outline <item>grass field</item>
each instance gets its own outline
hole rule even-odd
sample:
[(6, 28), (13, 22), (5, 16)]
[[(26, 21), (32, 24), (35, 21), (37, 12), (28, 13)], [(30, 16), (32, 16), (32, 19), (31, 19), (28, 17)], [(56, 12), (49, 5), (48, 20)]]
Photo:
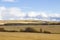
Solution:
[(40, 27), (41, 28), (43, 32), (45, 30), (46, 31), (50, 31), (52, 33), (60, 33), (59, 29), (60, 31), (60, 25), (18, 25), (20, 26), (14, 25), (16, 26), (0, 26), (1, 27), (5, 29), (6, 30), (15, 30), (20, 31), (20, 29), (24, 29), (28, 27), (34, 28), (35, 30), (40, 31)]
[(15, 32), (0, 32), (0, 40), (60, 40), (60, 34), (49, 34), (37, 33), (27, 33)]

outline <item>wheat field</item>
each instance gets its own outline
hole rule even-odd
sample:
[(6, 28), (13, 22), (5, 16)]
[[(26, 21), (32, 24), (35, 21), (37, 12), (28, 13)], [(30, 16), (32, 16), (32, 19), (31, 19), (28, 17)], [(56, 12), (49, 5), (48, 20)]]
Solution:
[(17, 32), (0, 32), (0, 40), (60, 40), (60, 34), (49, 34), (37, 33), (29, 33)]

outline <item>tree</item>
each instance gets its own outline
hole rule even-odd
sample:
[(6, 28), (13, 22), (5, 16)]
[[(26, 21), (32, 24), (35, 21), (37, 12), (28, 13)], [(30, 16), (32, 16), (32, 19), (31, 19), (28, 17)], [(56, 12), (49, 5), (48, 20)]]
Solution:
[(36, 33), (38, 32), (34, 29), (30, 27), (28, 27), (24, 30), (21, 29), (20, 32), (36, 32)]
[(42, 33), (42, 29), (40, 27), (40, 33)]

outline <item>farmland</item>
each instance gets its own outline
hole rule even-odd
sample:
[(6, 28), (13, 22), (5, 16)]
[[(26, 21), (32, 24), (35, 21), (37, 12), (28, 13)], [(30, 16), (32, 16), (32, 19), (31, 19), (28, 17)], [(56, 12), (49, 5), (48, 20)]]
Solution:
[(0, 40), (60, 40), (60, 34), (49, 34), (37, 33), (29, 33), (17, 32), (0, 32)]
[(35, 30), (40, 31), (41, 28), (43, 32), (45, 29), (46, 31), (50, 31), (52, 33), (60, 33), (59, 29), (60, 31), (60, 25), (17, 25), (19, 26), (15, 25), (16, 26), (12, 25), (14, 26), (0, 26), (0, 27), (5, 29), (6, 30), (15, 30), (20, 31), (20, 29), (24, 29), (23, 30), (28, 27), (34, 28)]
[[(25, 21), (23, 22), (23, 21), (22, 22), (21, 21), (20, 22), (19, 21), (15, 21), (13, 22), (13, 21), (8, 21), (8, 22), (5, 21), (0, 21), (0, 23), (1, 24), (0, 27), (1, 29), (0, 29), (0, 40), (60, 40), (60, 25), (41, 25), (39, 24), (39, 25), (35, 25), (35, 23), (41, 23), (41, 21), (29, 21), (29, 22), (26, 22)], [(40, 32), (40, 29), (42, 29), (42, 32), (41, 33), (36, 33), (36, 32), (34, 33), (34, 32), (31, 33), (31, 32), (21, 32), (21, 29), (25, 30), (27, 28), (29, 27), (36, 30), (37, 31)], [(2, 28), (4, 28), (3, 31), (6, 30), (6, 31), (10, 31), (13, 30), (18, 32), (1, 32)], [(48, 32), (51, 32), (51, 34), (48, 33), (44, 33), (44, 31), (48, 31)], [(4, 23), (7, 23), (7, 24), (10, 23), (9, 25), (3, 25)], [(20, 25), (19, 23), (23, 23), (23, 25)], [(32, 23), (33, 22), (33, 25), (32, 24), (28, 24), (28, 23)], [(11, 23), (14, 23), (12, 26)], [(2, 23), (2, 24), (1, 23)], [(15, 23), (16, 23), (16, 24)], [(18, 24), (17, 23), (18, 23)], [(17, 24), (17, 25), (16, 25)], [(26, 24), (26, 25), (25, 24)], [(27, 24), (28, 24), (28, 25)]]

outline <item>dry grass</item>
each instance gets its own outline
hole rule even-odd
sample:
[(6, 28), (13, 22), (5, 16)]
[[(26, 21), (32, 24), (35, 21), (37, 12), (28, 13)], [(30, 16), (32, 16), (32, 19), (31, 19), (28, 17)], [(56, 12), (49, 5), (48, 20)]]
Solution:
[(0, 40), (60, 40), (60, 34), (49, 34), (37, 33), (26, 33), (14, 32), (0, 32)]
[(50, 31), (52, 33), (60, 33), (59, 29), (60, 31), (60, 25), (23, 25), (15, 26), (17, 25), (13, 26), (0, 26), (0, 29), (2, 27), (6, 30), (15, 30), (20, 31), (20, 29), (24, 29), (28, 27), (34, 28), (35, 30), (40, 31), (40, 28), (42, 28), (43, 32), (45, 30), (46, 31)]

